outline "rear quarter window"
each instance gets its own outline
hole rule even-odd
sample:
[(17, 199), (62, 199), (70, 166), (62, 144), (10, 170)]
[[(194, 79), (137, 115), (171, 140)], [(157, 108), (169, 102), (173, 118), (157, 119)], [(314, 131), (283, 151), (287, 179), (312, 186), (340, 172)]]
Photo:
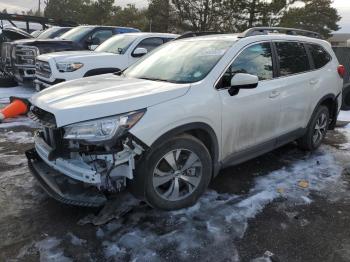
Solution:
[(331, 57), (329, 53), (322, 47), (320, 45), (312, 44), (308, 44), (308, 47), (314, 63), (315, 69), (317, 69), (321, 68), (331, 61)]

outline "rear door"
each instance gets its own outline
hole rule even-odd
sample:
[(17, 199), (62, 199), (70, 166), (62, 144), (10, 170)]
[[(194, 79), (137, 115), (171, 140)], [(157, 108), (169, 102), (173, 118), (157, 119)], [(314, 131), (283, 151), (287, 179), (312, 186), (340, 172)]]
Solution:
[(282, 86), (280, 95), (281, 99), (281, 118), (279, 126), (281, 133), (280, 135), (286, 135), (301, 131), (301, 129), (305, 127), (305, 124), (309, 115), (310, 105), (312, 94), (312, 89), (310, 85), (316, 84), (317, 79), (313, 79), (312, 74), (310, 74), (311, 68), (309, 57), (304, 44), (300, 42), (292, 41), (275, 41), (274, 44), (276, 50), (278, 66), (278, 83)]

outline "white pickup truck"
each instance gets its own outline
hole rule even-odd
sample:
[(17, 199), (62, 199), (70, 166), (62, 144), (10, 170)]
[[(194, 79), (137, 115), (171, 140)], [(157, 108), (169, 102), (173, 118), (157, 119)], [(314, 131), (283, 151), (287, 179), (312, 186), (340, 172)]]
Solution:
[(39, 91), (57, 83), (89, 76), (115, 72), (125, 69), (138, 60), (144, 55), (148, 53), (157, 47), (176, 38), (179, 35), (162, 33), (127, 33), (115, 36), (107, 40), (93, 51), (71, 51), (51, 53), (38, 56), (36, 63), (36, 80), (34, 81), (36, 89)]

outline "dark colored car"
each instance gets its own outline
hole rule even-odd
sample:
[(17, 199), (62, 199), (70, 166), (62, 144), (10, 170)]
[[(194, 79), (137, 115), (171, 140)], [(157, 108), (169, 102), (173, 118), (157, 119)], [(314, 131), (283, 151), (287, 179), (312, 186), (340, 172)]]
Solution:
[(120, 33), (139, 32), (139, 29), (113, 26), (78, 26), (68, 31), (56, 39), (37, 39), (39, 38), (23, 40), (12, 42), (11, 63), (12, 63), (13, 73), (17, 81), (22, 82), (25, 80), (32, 80), (35, 76), (35, 69), (36, 57), (40, 54), (65, 51), (78, 50), (92, 50), (100, 44), (112, 36)]
[(343, 78), (344, 80), (343, 94), (342, 95), (343, 97), (342, 110), (346, 111), (350, 111), (350, 47), (333, 47), (334, 52), (340, 64), (342, 64), (345, 68), (345, 74)]
[(59, 37), (63, 34), (72, 29), (72, 27), (52, 27), (48, 29), (47, 29), (39, 34), (36, 38), (37, 39), (53, 39)]

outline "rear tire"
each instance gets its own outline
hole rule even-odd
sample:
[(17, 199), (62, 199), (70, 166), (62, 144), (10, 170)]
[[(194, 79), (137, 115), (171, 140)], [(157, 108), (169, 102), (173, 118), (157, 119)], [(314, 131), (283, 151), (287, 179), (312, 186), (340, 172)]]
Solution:
[(297, 140), (299, 147), (304, 150), (312, 151), (318, 148), (321, 144), (327, 133), (329, 125), (329, 111), (327, 107), (325, 106), (319, 106), (315, 113), (314, 113), (312, 118), (308, 126), (307, 131), (303, 137)]
[(174, 210), (191, 206), (196, 203), (199, 198), (205, 191), (210, 181), (212, 173), (212, 160), (209, 152), (205, 145), (195, 137), (188, 135), (181, 135), (168, 140), (147, 152), (137, 164), (134, 180), (130, 180), (128, 187), (135, 196), (144, 199), (151, 207), (167, 210)]

